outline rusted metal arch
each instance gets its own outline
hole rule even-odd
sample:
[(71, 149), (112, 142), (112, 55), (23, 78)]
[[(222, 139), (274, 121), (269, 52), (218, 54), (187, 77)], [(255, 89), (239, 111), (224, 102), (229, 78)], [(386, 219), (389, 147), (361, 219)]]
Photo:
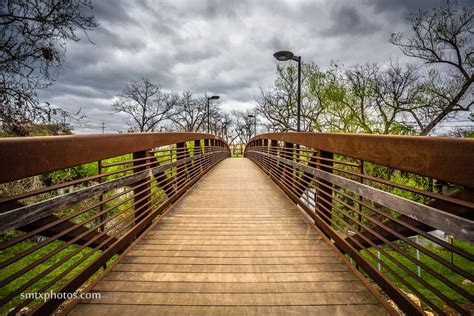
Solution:
[(0, 183), (3, 183), (23, 178), (79, 165), (142, 150), (146, 148), (157, 147), (197, 140), (208, 139), (214, 139), (223, 142), (230, 152), (228, 144), (222, 139), (214, 135), (202, 133), (132, 133), (128, 134), (48, 136), (42, 137), (17, 137), (0, 139)]
[(439, 180), (457, 184), (470, 188), (474, 188), (474, 168), (465, 168), (474, 162), (474, 139), (468, 139), (441, 137), (384, 135), (363, 134), (313, 133), (308, 132), (294, 133), (285, 133), (272, 133), (259, 135), (251, 139), (246, 147), (257, 140), (274, 140), (301, 145), (374, 163), (424, 176), (435, 178)]

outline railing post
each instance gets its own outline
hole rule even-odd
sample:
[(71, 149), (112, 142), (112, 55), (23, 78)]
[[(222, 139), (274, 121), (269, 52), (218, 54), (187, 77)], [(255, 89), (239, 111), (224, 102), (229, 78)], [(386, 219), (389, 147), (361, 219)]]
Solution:
[[(99, 208), (99, 212), (102, 213), (104, 208), (104, 202), (103, 204), (104, 196), (105, 195), (101, 194), (99, 196), (99, 204), (100, 202)], [(98, 175), (101, 175), (103, 171), (102, 168), (102, 160), (99, 160), (98, 163)], [(98, 220), (99, 222), (103, 222), (105, 220), (106, 216), (103, 214), (101, 214)], [(100, 232), (104, 232), (105, 226), (104, 224), (101, 224), (98, 230)], [(102, 267), (104, 271), (107, 267), (107, 263), (105, 262)], [(103, 177), (100, 177), (99, 179), (99, 183), (102, 183), (103, 181)], [(106, 248), (105, 247), (101, 247), (102, 251)]]
[[(308, 172), (303, 172), (300, 178), (298, 178), (299, 180), (299, 184), (297, 188), (298, 192), (298, 196), (301, 197), (303, 194), (311, 185), (312, 180), (313, 176)], [(316, 165), (318, 154), (319, 153), (314, 151), (311, 156), (310, 160), (309, 160), (307, 165), (312, 168), (316, 168)], [(316, 196), (316, 191), (315, 194)]]
[(268, 148), (269, 143), (268, 139), (263, 139), (262, 142), (263, 142), (263, 146), (265, 149), (264, 148), (263, 152), (268, 153), (269, 153), (269, 146)]
[(205, 139), (204, 142), (204, 153), (205, 153), (209, 152), (210, 148), (209, 149), (210, 143), (210, 139)]
[[(287, 179), (287, 183), (283, 184), (286, 185), (292, 189), (293, 189), (293, 167), (288, 166), (287, 164), (283, 163), (283, 179)], [(293, 161), (293, 151), (294, 144), (292, 143), (285, 142), (284, 145), (284, 151), (282, 157)]]
[[(133, 190), (134, 194), (134, 202), (135, 216), (136, 220), (135, 225), (142, 219), (150, 212), (151, 202), (151, 188), (149, 180), (149, 176), (135, 183), (134, 186), (140, 186)], [(144, 151), (133, 152), (133, 158), (134, 162), (133, 163), (134, 168), (133, 171), (135, 173), (150, 169), (150, 166), (146, 164), (151, 160), (142, 158), (150, 157), (149, 150), (142, 150)], [(138, 159), (142, 159), (143, 160), (134, 161)], [(140, 219), (136, 219), (139, 217), (140, 216)], [(140, 215), (144, 214), (143, 216)]]
[[(333, 190), (323, 185), (318, 184), (319, 190), (318, 195), (317, 193), (316, 208), (321, 212), (327, 215), (328, 218), (322, 218), (331, 226), (332, 209), (332, 205), (333, 201), (332, 198)], [(318, 159), (318, 164), (317, 168), (322, 170), (326, 172), (333, 173), (333, 162), (325, 160)], [(333, 153), (325, 151), (319, 151), (318, 157), (320, 158), (333, 160)], [(319, 182), (328, 186), (332, 187), (331, 183), (327, 181), (322, 179), (318, 179)], [(320, 195), (325, 199), (325, 201), (321, 200)]]
[[(277, 166), (281, 163), (278, 161), (279, 151), (279, 145), (277, 140), (270, 140), (270, 145), (269, 152), (273, 157), (271, 158), (275, 165), (274, 168), (277, 169)], [(269, 169), (268, 173), (271, 174), (271, 172)]]
[(273, 150), (274, 153), (273, 154), (274, 156), (278, 156), (278, 141), (276, 140), (272, 140), (271, 139), (270, 144), (271, 149), (269, 150), (270, 154)]
[[(176, 167), (176, 178), (177, 190), (178, 192), (181, 186), (182, 186), (182, 182), (186, 180), (187, 174), (187, 168), (186, 164), (182, 164)], [(182, 142), (184, 143), (177, 143), (176, 146), (176, 161), (179, 162), (179, 160), (185, 159), (187, 157), (186, 150), (187, 148), (186, 143)]]

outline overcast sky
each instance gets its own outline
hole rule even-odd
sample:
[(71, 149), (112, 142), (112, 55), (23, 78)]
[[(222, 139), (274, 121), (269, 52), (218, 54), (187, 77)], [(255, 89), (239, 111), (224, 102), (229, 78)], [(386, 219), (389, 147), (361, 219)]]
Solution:
[(400, 50), (387, 42), (391, 33), (408, 29), (405, 18), (409, 13), (441, 5), (443, 0), (365, 0), (351, 1), (317, 0), (259, 1), (227, 0), (113, 1), (93, 0), (94, 8), (93, 13), (100, 26), (87, 34), (94, 45), (85, 38), (77, 43), (67, 43), (67, 62), (57, 78), (57, 83), (41, 94), (42, 99), (75, 113), (80, 107), (88, 119), (87, 126), (76, 127), (76, 133), (100, 132), (102, 120), (108, 133), (126, 129), (125, 117), (111, 112), (114, 97), (131, 80), (146, 77), (168, 90), (178, 92), (189, 90), (198, 95), (218, 93), (221, 97), (221, 108), (225, 110), (252, 108), (254, 96), (258, 95), (260, 87), (267, 89), (275, 78), (276, 61), (271, 55), (278, 50), (291, 50), (305, 61), (314, 61), (321, 67), (327, 67), (332, 60), (345, 65), (369, 62), (385, 62), (391, 57), (406, 63), (407, 58), (401, 55)]

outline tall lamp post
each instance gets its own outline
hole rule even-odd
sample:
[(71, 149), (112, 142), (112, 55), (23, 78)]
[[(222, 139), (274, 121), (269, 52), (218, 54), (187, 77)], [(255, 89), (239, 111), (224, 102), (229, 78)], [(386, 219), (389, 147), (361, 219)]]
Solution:
[(256, 115), (249, 114), (248, 117), (250, 118), (254, 118), (254, 131), (256, 137), (257, 134), (257, 119)]
[(297, 97), (297, 132), (300, 132), (301, 128), (300, 129), (301, 119), (301, 56), (295, 56), (293, 52), (287, 51), (279, 51), (273, 54), (273, 55), (276, 59), (280, 61), (284, 61), (293, 60), (298, 62), (298, 76)]
[(208, 97), (207, 98), (207, 129), (208, 135), (210, 132), (210, 100), (216, 100), (220, 98), (219, 96), (215, 95), (214, 96)]

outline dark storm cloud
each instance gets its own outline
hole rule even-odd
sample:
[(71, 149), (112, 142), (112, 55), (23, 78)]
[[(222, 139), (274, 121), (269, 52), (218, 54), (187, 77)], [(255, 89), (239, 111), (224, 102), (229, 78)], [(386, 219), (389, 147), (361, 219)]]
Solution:
[(221, 95), (221, 107), (226, 110), (252, 107), (254, 97), (259, 94), (259, 88), (269, 88), (275, 77), (275, 61), (272, 55), (276, 50), (289, 49), (302, 56), (304, 61), (314, 61), (321, 67), (327, 66), (333, 59), (347, 65), (366, 62), (382, 62), (400, 51), (386, 43), (391, 32), (404, 30), (403, 18), (408, 12), (429, 6), (432, 1), (420, 1), (366, 0), (359, 2), (344, 0), (333, 1), (327, 0), (226, 1), (212, 0), (157, 0), (117, 1), (95, 0), (93, 13), (100, 25), (88, 34), (94, 46), (85, 37), (80, 42), (67, 44), (67, 63), (58, 76), (56, 85), (41, 93), (42, 99), (72, 112), (80, 108), (90, 119), (87, 127), (79, 127), (79, 132), (100, 131), (100, 121), (105, 121), (107, 132), (126, 128), (124, 115), (112, 114), (111, 106), (117, 93), (131, 80), (146, 77), (169, 91), (180, 92), (184, 90), (192, 91), (196, 96), (213, 93)]
[(419, 10), (428, 10), (433, 8), (438, 7), (446, 3), (446, 0), (395, 0), (367, 0), (366, 3), (374, 7), (376, 13), (383, 12), (391, 12), (399, 10), (406, 12), (415, 12)]
[(367, 19), (367, 17), (362, 15), (357, 8), (348, 6), (342, 6), (333, 8), (330, 15), (331, 23), (330, 27), (324, 30), (323, 34), (331, 36), (338, 35), (344, 35), (348, 36), (359, 35), (369, 35), (375, 32), (379, 29), (379, 26), (371, 21), (371, 19)]
[(113, 2), (107, 1), (93, 1), (94, 11), (94, 15), (97, 20), (103, 23), (135, 23), (134, 19), (130, 16), (128, 12), (130, 7), (128, 1), (114, 0)]

